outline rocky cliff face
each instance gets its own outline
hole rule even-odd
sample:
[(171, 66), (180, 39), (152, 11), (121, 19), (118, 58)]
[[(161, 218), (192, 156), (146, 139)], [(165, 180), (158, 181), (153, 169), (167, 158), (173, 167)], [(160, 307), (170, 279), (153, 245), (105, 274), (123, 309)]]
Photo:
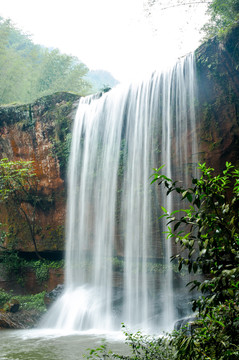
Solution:
[[(55, 252), (64, 250), (64, 229), (66, 201), (66, 165), (71, 137), (70, 130), (78, 102), (79, 96), (67, 93), (58, 93), (38, 100), (34, 104), (18, 106), (11, 105), (0, 108), (0, 156), (15, 160), (21, 159), (34, 161), (36, 172), (40, 180), (38, 190), (40, 196), (44, 196), (46, 200), (44, 209), (37, 209), (36, 234), (37, 249), (41, 252), (50, 251)], [(238, 166), (239, 158), (239, 52), (239, 26), (237, 26), (222, 40), (215, 38), (200, 46), (195, 54), (198, 85), (198, 100), (196, 100), (197, 116), (197, 131), (199, 146), (199, 154), (200, 162), (205, 162), (221, 172), (227, 160)], [(29, 231), (22, 220), (14, 217), (14, 210), (10, 213), (2, 208), (2, 222), (10, 224), (10, 241), (15, 248), (21, 251), (34, 252), (34, 248), (30, 237)], [(185, 141), (189, 141), (188, 134), (185, 134)]]
[(195, 54), (197, 67), (198, 96), (197, 113), (197, 126), (199, 146), (199, 157), (201, 162), (206, 162), (208, 166), (212, 166), (218, 171), (222, 171), (226, 161), (230, 161), (235, 165), (239, 165), (239, 39), (239, 25), (237, 25), (222, 39), (214, 38), (198, 48)]
[[(44, 208), (36, 208), (36, 224), (34, 224), (34, 229), (37, 248), (39, 252), (52, 251), (63, 251), (64, 247), (64, 230), (66, 199), (66, 164), (69, 151), (70, 139), (70, 132), (72, 123), (78, 103), (79, 97), (73, 94), (67, 93), (58, 93), (51, 96), (44, 97), (31, 104), (13, 106), (15, 105), (3, 106), (0, 109), (0, 150), (1, 158), (7, 158), (11, 160), (33, 160), (35, 171), (39, 180), (37, 191), (39, 196), (44, 198)], [(21, 251), (34, 252), (34, 248), (28, 227), (25, 223), (14, 210), (14, 207), (6, 209), (1, 207), (1, 222), (9, 224), (9, 237), (7, 246), (10, 246)], [(29, 215), (32, 209), (28, 209)]]

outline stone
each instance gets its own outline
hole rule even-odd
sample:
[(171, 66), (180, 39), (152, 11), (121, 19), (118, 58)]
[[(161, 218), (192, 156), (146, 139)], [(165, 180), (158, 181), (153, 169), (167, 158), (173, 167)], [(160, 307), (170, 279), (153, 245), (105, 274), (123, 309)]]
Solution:
[(17, 329), (19, 328), (18, 324), (11, 320), (11, 319), (6, 313), (0, 312), (0, 329)]
[(54, 301), (61, 295), (64, 289), (64, 285), (62, 284), (58, 284), (56, 288), (49, 292), (45, 294), (44, 299), (44, 301), (46, 308), (49, 308)]
[(36, 310), (20, 310), (15, 313), (8, 312), (8, 313), (0, 311), (0, 329), (25, 329), (32, 328), (36, 327), (43, 313)]
[(174, 330), (179, 331), (183, 329), (184, 329), (187, 335), (191, 335), (194, 329), (199, 326), (196, 323), (196, 322), (198, 319), (197, 317), (193, 316), (194, 317), (189, 317), (183, 318), (175, 322), (174, 326)]

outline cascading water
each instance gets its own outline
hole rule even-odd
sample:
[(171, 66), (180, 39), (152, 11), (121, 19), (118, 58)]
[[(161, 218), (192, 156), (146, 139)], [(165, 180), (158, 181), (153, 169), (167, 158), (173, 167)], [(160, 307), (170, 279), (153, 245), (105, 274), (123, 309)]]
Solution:
[(184, 314), (180, 302), (181, 287), (175, 286), (170, 258), (173, 252), (171, 242), (162, 238), (163, 226), (158, 219), (161, 214), (160, 205), (171, 211), (175, 206), (173, 198), (163, 196), (155, 185), (150, 185), (150, 177), (154, 168), (166, 163), (165, 172), (167, 176), (186, 180), (193, 164), (197, 163), (194, 103), (195, 99), (194, 68), (193, 54), (181, 59), (173, 68), (163, 72), (155, 73), (147, 81), (127, 87), (120, 86), (99, 97), (89, 97), (81, 99), (75, 119), (69, 168), (68, 187), (66, 267), (65, 289), (63, 295), (54, 305), (44, 321), (44, 326), (72, 330), (118, 330), (122, 321), (132, 328), (157, 329), (167, 329), (177, 317)]

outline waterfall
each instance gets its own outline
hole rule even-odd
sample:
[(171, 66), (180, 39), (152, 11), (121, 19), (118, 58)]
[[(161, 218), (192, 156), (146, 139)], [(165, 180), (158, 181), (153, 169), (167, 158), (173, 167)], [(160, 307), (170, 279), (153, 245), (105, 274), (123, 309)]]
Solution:
[(75, 119), (68, 175), (67, 235), (66, 254), (66, 272), (65, 289), (62, 296), (54, 305), (44, 321), (44, 326), (74, 330), (119, 330), (121, 321), (134, 329), (166, 329), (172, 325), (173, 321), (184, 314), (186, 299), (183, 280), (176, 279), (170, 259), (173, 252), (173, 245), (162, 235), (165, 225), (158, 220), (162, 205), (170, 211), (176, 207), (176, 200), (172, 197), (166, 197), (155, 184), (150, 186), (150, 176), (155, 168), (165, 163), (165, 175), (182, 180), (186, 182), (197, 162), (197, 144), (195, 132), (195, 83), (194, 56), (190, 55), (180, 61), (172, 68), (159, 72), (154, 72), (150, 78), (139, 83), (128, 86), (119, 86), (100, 96), (81, 98)]

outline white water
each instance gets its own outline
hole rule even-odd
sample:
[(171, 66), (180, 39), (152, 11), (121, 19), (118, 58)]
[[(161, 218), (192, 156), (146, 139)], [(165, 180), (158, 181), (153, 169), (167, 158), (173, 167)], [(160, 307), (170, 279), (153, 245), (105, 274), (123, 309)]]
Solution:
[(43, 329), (19, 330), (1, 329), (0, 346), (1, 351), (0, 356), (1, 360), (61, 360), (76, 360), (85, 359), (89, 352), (87, 349), (97, 348), (101, 346), (103, 342), (102, 337), (106, 340), (108, 345), (113, 352), (128, 356), (131, 353), (129, 347), (124, 344), (124, 340), (122, 333), (98, 334), (93, 334), (89, 332), (79, 332), (72, 332), (68, 333), (64, 330), (60, 331), (54, 331)]
[[(170, 260), (172, 253), (172, 244), (162, 236), (163, 226), (157, 219), (161, 214), (161, 205), (171, 211), (176, 205), (173, 197), (165, 197), (165, 191), (160, 194), (157, 184), (150, 185), (150, 176), (155, 168), (166, 163), (165, 172), (167, 176), (185, 180), (191, 173), (192, 164), (197, 163), (197, 151), (195, 133), (195, 117), (194, 104), (195, 98), (194, 67), (193, 54), (178, 62), (176, 66), (163, 72), (155, 73), (148, 80), (126, 87), (120, 86), (98, 98), (90, 97), (81, 99), (75, 120), (69, 168), (68, 185), (66, 268), (66, 280), (64, 294), (55, 304), (45, 318), (43, 326), (68, 330), (79, 330), (106, 331), (119, 330), (121, 321), (125, 323), (131, 328), (149, 330), (167, 330), (183, 313), (180, 295), (185, 303), (184, 291), (181, 286), (176, 286)], [(153, 268), (156, 262), (161, 263), (161, 271), (155, 272)], [(117, 265), (121, 267), (121, 271), (115, 271)]]

